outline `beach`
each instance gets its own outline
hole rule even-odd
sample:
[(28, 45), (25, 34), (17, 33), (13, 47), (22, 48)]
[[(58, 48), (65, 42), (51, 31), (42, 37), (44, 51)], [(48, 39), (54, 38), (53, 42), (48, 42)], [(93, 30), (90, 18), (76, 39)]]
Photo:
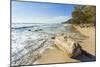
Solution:
[(96, 48), (95, 50), (96, 46), (95, 43), (96, 45), (95, 41), (96, 37), (95, 39), (95, 27), (82, 28), (81, 29), (78, 25), (77, 28), (76, 26), (77, 30), (81, 31), (79, 32), (81, 33), (86, 36), (87, 36), (87, 39), (83, 41), (82, 45), (83, 49), (92, 54), (93, 55), (95, 55), (95, 52)]
[(37, 2), (30, 3), (24, 2), (20, 2), (12, 1), (12, 15), (11, 28), (10, 26), (11, 32), (11, 39), (10, 37), (11, 43), (11, 56), (10, 63), (11, 61), (11, 66), (22, 66), (29, 65), (48, 64), (68, 63), (85, 62), (89, 62), (96, 61), (96, 36), (95, 38), (96, 34), (95, 28), (96, 24), (96, 6), (82, 5), (78, 5), (70, 4), (72, 5), (66, 4), (57, 4), (41, 3), (41, 4)]
[[(88, 61), (92, 60), (88, 57), (91, 55), (93, 55), (95, 58), (95, 27), (91, 26), (93, 27), (86, 27), (82, 28), (78, 26), (74, 26), (74, 27), (76, 30), (78, 32), (87, 37), (83, 40), (82, 39), (82, 43), (80, 43), (81, 46), (84, 51), (86, 51), (85, 55), (79, 56), (79, 57), (75, 59), (71, 58), (68, 57), (67, 53), (65, 53), (55, 46), (52, 46), (44, 51), (41, 55), (41, 57), (33, 64), (46, 64), (57, 63), (61, 63), (76, 62)], [(84, 56), (88, 54), (86, 53), (91, 54), (87, 57), (88, 56)], [(95, 60), (94, 58), (93, 61)]]
[[(14, 24), (14, 27), (12, 29), (12, 47), (12, 65), (19, 65), (40, 64), (44, 64), (61, 63), (77, 62), (90, 61), (94, 61), (95, 59), (95, 27), (91, 26), (92, 27), (86, 27), (82, 28), (78, 25), (66, 24), (67, 25), (61, 24), (30, 24)], [(84, 53), (74, 58), (69, 57), (69, 54), (66, 52), (66, 48), (67, 49), (71, 50), (75, 49), (73, 47), (75, 46), (74, 43), (75, 41), (77, 43), (76, 41), (79, 41), (79, 44), (82, 48), (82, 53)], [(66, 39), (67, 39), (70, 38), (70, 37), (74, 39), (74, 42), (70, 40), (70, 39), (69, 40), (70, 43), (68, 43)], [(71, 49), (68, 45), (72, 45), (73, 46)], [(76, 54), (80, 54), (80, 52), (76, 52), (74, 53)], [(57, 42), (57, 39), (61, 39), (59, 40)], [(61, 34), (60, 36), (58, 35)], [(65, 37), (67, 36), (68, 38)], [(60, 44), (58, 43), (61, 42)], [(80, 51), (80, 49), (78, 50)], [(63, 47), (64, 45), (64, 48)]]
[(57, 33), (64, 32), (68, 32), (70, 31), (70, 27), (69, 24), (65, 30), (64, 26), (62, 24), (54, 23), (51, 24), (47, 23), (49, 24), (43, 23), (28, 23), (30, 24), (26, 23), (28, 24), (22, 23), (16, 23), (12, 25), (12, 53), (11, 57), (12, 57), (11, 61), (13, 66), (16, 65), (27, 65), (32, 64), (38, 59), (42, 56), (40, 55), (43, 54), (44, 50), (45, 52), (47, 48), (52, 46), (54, 42), (54, 39), (52, 39)]

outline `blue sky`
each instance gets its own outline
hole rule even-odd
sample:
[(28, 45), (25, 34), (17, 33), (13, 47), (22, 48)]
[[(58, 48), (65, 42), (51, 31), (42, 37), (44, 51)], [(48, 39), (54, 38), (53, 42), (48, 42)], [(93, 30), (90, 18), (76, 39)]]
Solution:
[(75, 5), (59, 4), (45, 3), (30, 2), (24, 2), (16, 1), (12, 1), (12, 23), (58, 23), (68, 20), (70, 17), (71, 19), (71, 14), (73, 10)]

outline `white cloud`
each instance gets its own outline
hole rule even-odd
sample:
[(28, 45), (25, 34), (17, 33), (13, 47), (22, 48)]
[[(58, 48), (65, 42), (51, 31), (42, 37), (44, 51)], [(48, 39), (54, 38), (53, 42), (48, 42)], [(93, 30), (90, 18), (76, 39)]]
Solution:
[(23, 18), (25, 19), (19, 18), (15, 18), (11, 19), (14, 20), (11, 22), (15, 23), (13, 22), (18, 23), (60, 23), (66, 21), (72, 17), (66, 16), (58, 16), (56, 17), (46, 18), (40, 17), (42, 18)]
[(54, 17), (54, 21), (57, 22), (62, 22), (66, 21), (72, 17), (66, 16), (57, 16), (59, 17)]

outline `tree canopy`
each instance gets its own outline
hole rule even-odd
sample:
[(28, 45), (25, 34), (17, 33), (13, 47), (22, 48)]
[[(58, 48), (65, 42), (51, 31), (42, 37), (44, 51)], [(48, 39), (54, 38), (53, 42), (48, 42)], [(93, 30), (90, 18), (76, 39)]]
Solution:
[(72, 23), (79, 24), (83, 24), (81, 23), (86, 24), (91, 23), (95, 24), (96, 20), (96, 7), (94, 6), (88, 6), (82, 5), (84, 6), (76, 6), (74, 7), (74, 11), (72, 13)]
[(79, 24), (94, 24), (95, 26), (96, 20), (96, 6), (84, 5), (78, 5), (76, 6), (75, 6), (73, 11), (72, 14), (72, 18), (65, 22), (62, 23), (66, 23)]

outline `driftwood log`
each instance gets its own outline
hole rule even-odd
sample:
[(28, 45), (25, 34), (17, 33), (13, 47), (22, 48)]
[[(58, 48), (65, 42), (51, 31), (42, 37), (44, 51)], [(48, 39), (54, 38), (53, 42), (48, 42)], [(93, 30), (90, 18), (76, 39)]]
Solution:
[(62, 51), (66, 53), (69, 57), (75, 57), (80, 55), (81, 53), (81, 47), (78, 41), (75, 40), (70, 37), (69, 37), (66, 35), (62, 34), (58, 34), (55, 38), (55, 41), (54, 42), (57, 47)]

